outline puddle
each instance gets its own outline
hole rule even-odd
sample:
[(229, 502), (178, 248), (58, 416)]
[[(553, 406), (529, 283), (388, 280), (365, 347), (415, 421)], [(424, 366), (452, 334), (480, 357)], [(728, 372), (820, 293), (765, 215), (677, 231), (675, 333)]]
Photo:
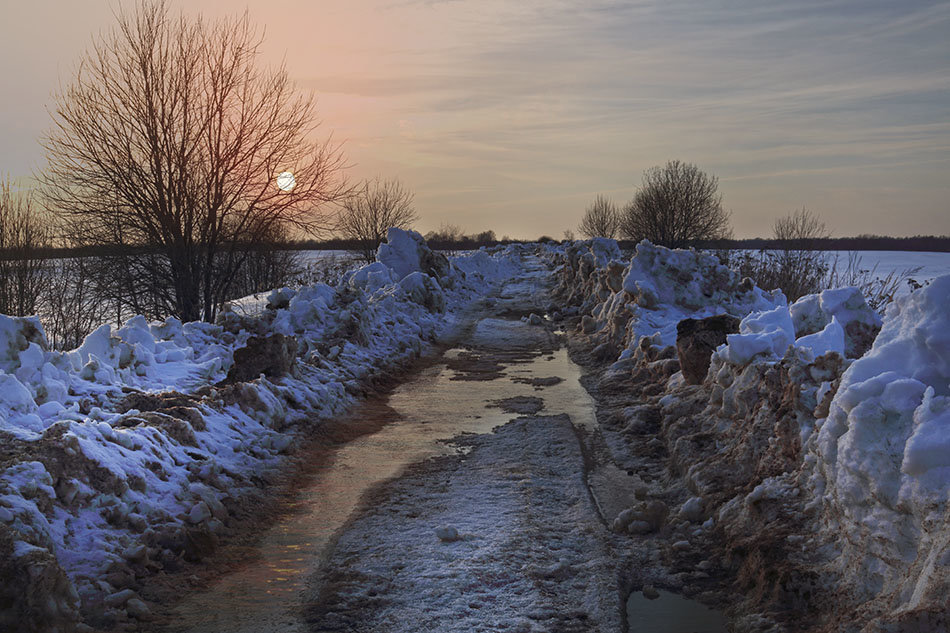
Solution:
[(639, 591), (632, 593), (627, 600), (628, 633), (728, 633), (727, 620), (723, 614), (696, 601), (659, 589), (659, 598), (652, 600), (648, 599)]
[[(190, 595), (174, 609), (168, 632), (232, 633), (270, 631), (294, 633), (308, 630), (298, 614), (307, 577), (315, 572), (335, 533), (343, 526), (368, 489), (399, 474), (406, 466), (432, 456), (462, 451), (447, 441), (464, 433), (486, 433), (518, 416), (485, 406), (492, 401), (517, 396), (537, 396), (545, 401), (539, 415), (567, 413), (576, 425), (589, 428), (596, 424), (593, 401), (580, 384), (580, 368), (569, 361), (566, 348), (550, 349), (539, 354), (500, 357), (501, 371), (491, 379), (458, 380), (466, 365), (457, 361), (473, 351), (457, 349), (447, 351), (445, 361), (425, 369), (385, 397), (359, 405), (352, 416), (373, 416), (380, 430), (342, 445), (327, 458), (325, 447), (320, 456), (322, 464), (300, 491), (292, 513), (282, 517), (262, 538), (246, 566), (224, 576), (205, 591)], [(556, 376), (564, 380), (540, 388), (515, 379), (548, 378)], [(474, 350), (491, 358), (492, 351)]]

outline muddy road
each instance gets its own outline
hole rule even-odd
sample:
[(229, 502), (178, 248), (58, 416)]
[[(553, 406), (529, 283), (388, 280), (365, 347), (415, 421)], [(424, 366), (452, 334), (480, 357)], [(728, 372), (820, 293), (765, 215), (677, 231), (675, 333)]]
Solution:
[[(548, 298), (540, 267), (536, 278), (509, 285), (453, 346), (388, 394), (357, 406), (350, 421), (372, 431), (314, 457), (320, 464), (310, 471), (284, 512), (264, 531), (244, 563), (201, 590), (189, 593), (156, 630), (168, 632), (319, 631), (675, 631), (680, 617), (706, 607), (681, 599), (668, 615), (658, 615), (673, 599), (632, 603), (640, 626), (627, 624), (630, 591), (652, 583), (676, 588), (660, 548), (640, 542), (615, 526), (617, 516), (651, 488), (635, 469), (617, 467), (597, 421), (596, 404), (582, 384), (583, 370), (569, 358), (565, 333), (541, 314)], [(692, 630), (723, 631), (718, 621)]]

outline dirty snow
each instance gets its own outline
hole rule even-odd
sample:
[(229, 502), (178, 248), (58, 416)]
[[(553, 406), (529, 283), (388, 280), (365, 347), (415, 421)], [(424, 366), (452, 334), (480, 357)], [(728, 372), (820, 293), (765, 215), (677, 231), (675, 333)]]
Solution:
[[(294, 433), (345, 409), (379, 375), (396, 371), (460, 328), (466, 308), (504, 285), (495, 307), (499, 312), (537, 291), (537, 276), (524, 277), (523, 255), (530, 250), (555, 266), (560, 283), (549, 312), (576, 318), (612, 377), (651, 381), (646, 404), (623, 417), (627, 435), (659, 429), (639, 450), (670, 453), (688, 478), (692, 493), (678, 501), (682, 536), (717, 528), (726, 542), (773, 552), (772, 531), (784, 528), (798, 558), (770, 562), (793, 568), (787, 590), (819, 603), (829, 594), (840, 608), (837, 616), (892, 621), (938, 612), (950, 588), (950, 321), (950, 276), (938, 276), (926, 287), (898, 299), (880, 320), (855, 288), (834, 289), (788, 304), (781, 292), (765, 292), (706, 254), (641, 244), (627, 261), (611, 239), (532, 247), (513, 245), (446, 259), (428, 249), (418, 233), (392, 229), (374, 263), (343, 275), (339, 284), (275, 290), (258, 318), (225, 309), (217, 324), (131, 319), (120, 328), (102, 326), (72, 352), (51, 351), (38, 319), (0, 316), (0, 434), (6, 450), (0, 463), (0, 542), (5, 586), (29, 612), (33, 631), (74, 623), (84, 614), (123, 611), (123, 617), (145, 617), (146, 604), (123, 588), (227, 528), (230, 503), (258, 485), (251, 478), (279, 462)], [(488, 597), (460, 592), (488, 582), (512, 591), (494, 593), (519, 614), (534, 603), (533, 622), (565, 617), (550, 606), (562, 581), (584, 597), (565, 624), (583, 631), (581, 621), (611, 622), (604, 600), (605, 557), (587, 537), (595, 528), (579, 504), (582, 483), (565, 474), (533, 482), (530, 470), (552, 474), (548, 457), (575, 452), (577, 439), (567, 422), (551, 416), (512, 423), (498, 435), (513, 454), (473, 450), (469, 467), (481, 468), (497, 483), (488, 495), (463, 480), (462, 458), (427, 466), (393, 484), (392, 493), (419, 486), (428, 467), (446, 478), (444, 487), (421, 491), (440, 511), (423, 522), (396, 522), (404, 544), (421, 562), (413, 574), (367, 561), (356, 587), (325, 594), (342, 603), (370, 599), (373, 588), (406, 581), (436, 609), (427, 615), (415, 602), (373, 612), (381, 627), (393, 630), (451, 618), (474, 631), (478, 621), (531, 629), (533, 623), (500, 618)], [(679, 320), (719, 314), (741, 318), (739, 329), (715, 352), (704, 385), (685, 386), (673, 350)], [(292, 336), (297, 347), (289, 373), (225, 385), (237, 351), (259, 338)], [(553, 512), (564, 519), (553, 536), (565, 554), (556, 564), (539, 564), (541, 544), (529, 527)], [(341, 537), (340, 553), (366, 547), (388, 561), (372, 525), (391, 509), (381, 508), (362, 528)], [(497, 323), (473, 334), (502, 348), (541, 344)], [(831, 579), (823, 592), (793, 585), (811, 576)], [(651, 526), (644, 508), (630, 514), (629, 531)], [(528, 430), (542, 423), (548, 431), (542, 444)], [(672, 547), (687, 552), (690, 538), (680, 538)], [(510, 542), (483, 536), (508, 532)], [(416, 619), (395, 617), (417, 609)], [(465, 515), (449, 510), (467, 504)], [(33, 603), (45, 591), (46, 604)]]
[(311, 626), (321, 630), (410, 631), (611, 631), (622, 630), (615, 556), (604, 542), (605, 530), (590, 503), (582, 471), (575, 466), (583, 462), (578, 439), (567, 416), (519, 418), (494, 432), (462, 441), (472, 449), (464, 456), (448, 456), (420, 464), (374, 494), (377, 499), (342, 535), (317, 584), (306, 617)]
[[(256, 319), (225, 310), (217, 323), (182, 323), (174, 318), (151, 323), (137, 316), (118, 328), (106, 324), (89, 335), (78, 349), (66, 353), (50, 350), (38, 319), (0, 317), (0, 435), (12, 447), (0, 466), (0, 527), (16, 553), (28, 547), (43, 550), (53, 569), (62, 568), (68, 580), (46, 614), (39, 613), (36, 628), (75, 621), (80, 604), (93, 609), (143, 567), (181, 556), (181, 534), (188, 530), (221, 534), (229, 520), (227, 505), (255, 486), (252, 479), (263, 469), (276, 465), (293, 438), (289, 433), (342, 410), (363, 393), (367, 381), (405, 365), (425, 352), (437, 337), (450, 335), (459, 325), (459, 313), (501, 283), (516, 276), (521, 267), (521, 245), (447, 259), (429, 250), (418, 233), (392, 229), (375, 263), (345, 275), (340, 284), (276, 290), (267, 298), (271, 307)], [(280, 334), (296, 338), (296, 359), (289, 374), (224, 385), (236, 351), (252, 338)], [(130, 394), (157, 394), (145, 412), (136, 409), (149, 399), (131, 400), (132, 407), (117, 408)], [(30, 573), (4, 579), (4, 583), (21, 583), (28, 593)]]
[(908, 296), (901, 297), (888, 308), (882, 329), (870, 351), (845, 370), (826, 419), (822, 421), (812, 449), (817, 459), (810, 483), (826, 511), (828, 526), (845, 537), (843, 557), (845, 564), (865, 571), (868, 594), (898, 594), (909, 608), (926, 596), (946, 596), (950, 550), (947, 535), (950, 531), (947, 510), (950, 505), (950, 276), (943, 276)]
[[(562, 260), (560, 293), (579, 309), (580, 325), (595, 350), (619, 355), (607, 375), (617, 384), (629, 379), (647, 394), (644, 403), (632, 408), (622, 434), (641, 433), (658, 417), (657, 436), (645, 446), (668, 447), (673, 468), (684, 471), (689, 490), (700, 493), (722, 536), (723, 545), (747, 556), (756, 553), (772, 569), (781, 594), (763, 585), (748, 603), (788, 608), (781, 600), (803, 600), (812, 617), (822, 612), (832, 630), (846, 622), (877, 622), (877, 626), (939, 630), (949, 622), (946, 598), (950, 589), (950, 493), (950, 276), (945, 275), (889, 305), (883, 320), (868, 305), (858, 288), (839, 288), (808, 296), (789, 306), (781, 295), (764, 293), (715, 268), (714, 262), (693, 251), (674, 251), (641, 244), (631, 262), (593, 266), (589, 243), (577, 242), (567, 248)], [(675, 321), (682, 316), (705, 316), (719, 311), (741, 317), (740, 330), (714, 352), (704, 385), (685, 386), (666, 347), (675, 340)], [(789, 539), (779, 548), (772, 539), (785, 536)], [(816, 593), (814, 583), (828, 586)]]

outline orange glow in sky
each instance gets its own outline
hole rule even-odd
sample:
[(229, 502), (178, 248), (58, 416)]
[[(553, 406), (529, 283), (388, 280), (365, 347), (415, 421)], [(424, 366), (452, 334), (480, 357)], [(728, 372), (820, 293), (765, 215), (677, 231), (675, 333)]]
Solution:
[[(351, 1), (247, 0), (250, 18), (265, 29), (263, 63), (284, 64), (301, 89), (314, 91), (323, 134), (344, 142), (351, 178), (398, 177), (413, 191), (423, 233), (449, 222), (472, 232), (490, 229), (516, 237), (555, 236), (576, 226), (585, 206), (600, 192), (622, 203), (632, 196), (644, 170), (677, 157), (716, 175), (738, 237), (767, 235), (775, 218), (804, 206), (821, 216), (834, 234), (950, 234), (950, 14), (950, 4), (922, 2), (761, 3), (749, 0), (710, 4), (701, 0), (658, 2), (510, 0), (355, 0)], [(96, 33), (113, 25), (110, 0), (89, 0), (79, 3), (40, 0), (24, 4), (5, 3), (0, 72), (7, 81), (0, 121), (0, 171), (20, 178), (43, 166), (38, 140), (50, 122), (44, 107)], [(244, 6), (225, 0), (190, 0), (177, 6), (212, 17), (233, 14)]]

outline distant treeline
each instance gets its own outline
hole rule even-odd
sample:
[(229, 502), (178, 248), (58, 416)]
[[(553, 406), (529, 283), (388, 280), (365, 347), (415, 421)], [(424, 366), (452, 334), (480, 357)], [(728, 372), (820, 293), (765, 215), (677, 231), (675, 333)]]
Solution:
[[(908, 237), (858, 236), (854, 237), (812, 239), (791, 243), (772, 239), (758, 238), (696, 242), (693, 247), (703, 249), (771, 250), (776, 249), (857, 251), (865, 250), (950, 252), (950, 236), (920, 236)], [(145, 254), (156, 250), (142, 247), (100, 245), (77, 248), (41, 248), (32, 256), (40, 259), (127, 254)], [(256, 243), (248, 248), (263, 251), (286, 250), (328, 250), (359, 251), (360, 241), (337, 238), (323, 240), (294, 240), (277, 243)], [(464, 236), (458, 240), (429, 239), (428, 244), (436, 250), (470, 250), (522, 241), (509, 239), (489, 239), (486, 234), (483, 239), (477, 239), (473, 236)], [(0, 260), (17, 258), (18, 254), (0, 248)], [(636, 241), (619, 240), (620, 247), (627, 249), (635, 249)], [(538, 241), (553, 242), (559, 241), (543, 235)]]
[(796, 250), (855, 251), (915, 251), (950, 252), (950, 236), (924, 236), (904, 237), (859, 236), (855, 237), (829, 238), (819, 238), (789, 242), (772, 239), (756, 238), (737, 240), (720, 240), (695, 243), (695, 248), (720, 249), (768, 250), (792, 248)]
[[(466, 236), (458, 240), (448, 240), (436, 238), (427, 239), (427, 244), (432, 248), (438, 250), (475, 250), (484, 246), (491, 246), (511, 242), (516, 240), (508, 240), (502, 241), (495, 239), (476, 239)], [(361, 244), (357, 241), (336, 238), (328, 240), (312, 240), (298, 241), (290, 243), (289, 248), (304, 250), (339, 250), (354, 251), (359, 250)]]
[[(139, 246), (117, 245), (90, 245), (77, 248), (45, 247), (31, 251), (31, 257), (39, 259), (53, 259), (57, 258), (127, 255), (157, 253), (159, 249)], [(323, 240), (293, 240), (277, 242), (258, 242), (246, 247), (251, 250), (267, 251), (320, 250), (334, 250), (358, 252), (362, 247), (360, 241), (338, 238)], [(486, 246), (516, 242), (521, 240), (472, 239), (468, 236), (458, 240), (448, 240), (434, 239), (426, 241), (431, 247), (438, 250), (473, 250)], [(0, 259), (18, 259), (20, 254), (11, 250), (0, 247)]]

